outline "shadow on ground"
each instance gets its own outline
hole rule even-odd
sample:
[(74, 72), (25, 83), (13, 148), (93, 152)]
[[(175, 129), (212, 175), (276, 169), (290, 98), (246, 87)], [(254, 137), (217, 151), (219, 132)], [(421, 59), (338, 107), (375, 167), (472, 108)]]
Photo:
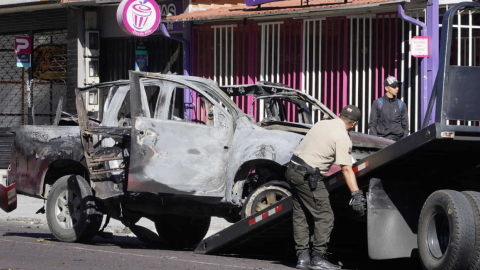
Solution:
[[(366, 251), (359, 251), (349, 250), (346, 252), (336, 250), (335, 255), (330, 257), (333, 262), (339, 262), (343, 265), (342, 269), (374, 270), (379, 269), (401, 269), (418, 270), (422, 269), (417, 259), (402, 259), (379, 261), (370, 260), (363, 255)], [(111, 246), (117, 246), (123, 249), (135, 249), (139, 250), (143, 249), (156, 250), (185, 251), (193, 251), (193, 248), (187, 249), (175, 249), (164, 246), (148, 244), (142, 242), (135, 237), (114, 235), (113, 238), (103, 238), (99, 236), (95, 236), (90, 242), (80, 244), (94, 247)], [(232, 253), (230, 254), (214, 254), (217, 256), (257, 260), (270, 260), (272, 264), (285, 266), (295, 268), (296, 262), (296, 257), (289, 255), (281, 254), (277, 256), (269, 252), (264, 252), (261, 249), (257, 250), (250, 250), (249, 254)], [(7, 232), (2, 235), (5, 237), (18, 237), (34, 239), (38, 241), (40, 238), (42, 243), (61, 243), (50, 233), (22, 232)], [(211, 256), (209, 255), (198, 255), (201, 256)]]

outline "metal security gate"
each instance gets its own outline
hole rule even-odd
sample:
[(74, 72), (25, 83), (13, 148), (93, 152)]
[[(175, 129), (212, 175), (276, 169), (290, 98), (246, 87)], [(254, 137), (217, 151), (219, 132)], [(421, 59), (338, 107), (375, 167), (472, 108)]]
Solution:
[(5, 128), (20, 125), (24, 123), (25, 95), (26, 81), (27, 81), (25, 69), (16, 67), (15, 37), (20, 36), (28, 36), (25, 34), (18, 34), (14, 35), (4, 35), (0, 36), (0, 126)]
[[(284, 84), (299, 89), (301, 84), (302, 26), (302, 21), (289, 21), (285, 22), (257, 23), (249, 24), (211, 25), (194, 27), (192, 37), (192, 73), (197, 76), (213, 79), (221, 85), (255, 83), (259, 81), (267, 81)], [(238, 97), (233, 100), (245, 113), (252, 113), (256, 120), (261, 120), (265, 117), (263, 101), (254, 102), (252, 97)], [(295, 121), (295, 108), (291, 104), (287, 104), (288, 121)]]
[[(319, 100), (338, 115), (343, 107), (347, 105), (348, 69), (348, 21), (346, 17), (333, 17), (333, 18), (305, 20), (304, 25), (303, 37), (304, 43), (303, 50), (303, 77), (301, 89)], [(317, 114), (313, 116), (315, 122), (321, 120), (322, 116)]]
[[(260, 81), (267, 81), (284, 84), (296, 89), (301, 89), (302, 79), (301, 75), (302, 63), (303, 39), (302, 41), (303, 22), (299, 20), (291, 20), (293, 21), (278, 22), (260, 23), (261, 30), (260, 41), (260, 71), (259, 75)], [(296, 122), (300, 119), (296, 119), (296, 106), (285, 101), (287, 110), (287, 121)], [(265, 117), (263, 99), (259, 105), (259, 111), (263, 113), (258, 115), (260, 121)]]
[[(368, 123), (371, 110), (371, 105), (375, 99), (384, 95), (383, 81), (388, 76), (395, 76), (403, 83), (398, 95), (407, 105), (410, 118), (410, 131), (414, 132), (420, 128), (420, 120), (419, 110), (420, 100), (418, 95), (419, 87), (418, 77), (420, 72), (419, 61), (408, 55), (404, 52), (409, 51), (409, 41), (412, 36), (412, 25), (404, 22), (398, 18), (396, 13), (384, 13), (380, 14), (346, 17), (309, 19), (304, 21), (304, 36), (303, 75), (305, 79), (301, 89), (312, 95), (318, 99), (338, 115), (342, 107), (348, 104), (354, 104), (362, 110), (362, 119), (357, 126), (356, 130), (363, 133), (368, 133)], [(313, 120), (318, 121), (321, 117), (315, 116)]]
[[(33, 32), (33, 45), (32, 64), (33, 74), (31, 78), (27, 69), (16, 67), (15, 37), (29, 36), (25, 33), (0, 35), (0, 168), (6, 168), (10, 162), (10, 154), (13, 135), (7, 131), (12, 127), (25, 124), (35, 124), (40, 125), (51, 124), (55, 116), (56, 109), (60, 98), (66, 94), (67, 47), (66, 43), (67, 33), (66, 30)], [(29, 106), (32, 108), (30, 118), (27, 114)], [(62, 100), (66, 103), (66, 97)]]
[[(403, 82), (398, 97), (406, 102), (410, 119), (410, 130), (415, 133), (420, 127), (420, 60), (409, 55), (409, 44), (412, 37), (420, 34), (419, 28), (399, 19), (396, 13), (383, 13), (381, 14), (299, 20), (280, 21), (248, 24), (211, 25), (197, 26), (193, 28), (192, 69), (194, 75), (213, 79), (221, 85), (247, 83), (253, 83), (264, 80), (284, 84), (303, 91), (315, 97), (337, 114), (346, 104), (354, 104), (362, 110), (363, 116), (356, 130), (368, 134), (368, 120), (373, 101), (384, 94), (383, 80), (389, 75), (394, 76)], [(248, 114), (251, 108), (256, 119), (262, 121), (263, 103), (253, 103), (252, 99), (236, 98), (236, 103)], [(414, 10), (407, 13), (420, 20), (424, 18), (424, 10)], [(295, 108), (291, 106), (289, 121), (295, 121)], [(321, 120), (323, 116), (316, 112), (313, 117), (315, 122)]]
[[(259, 50), (257, 49), (258, 41), (257, 37), (259, 29), (257, 24), (242, 25), (232, 24), (227, 25), (210, 25), (194, 27), (192, 35), (192, 65), (191, 69), (193, 75), (211, 79), (215, 81), (220, 85), (245, 84), (255, 83), (258, 79), (257, 58)], [(256, 106), (252, 107), (253, 97), (237, 97), (233, 99), (239, 107), (246, 113), (250, 113), (257, 114)]]
[(15, 41), (15, 37), (28, 35), (20, 34), (0, 35), (0, 126), (4, 128), (27, 124), (27, 109), (30, 104), (33, 109), (33, 118), (35, 122), (28, 124), (51, 124), (55, 115), (56, 108), (61, 96), (64, 96), (66, 92), (67, 48), (66, 44), (67, 30), (39, 32), (33, 34), (33, 48), (32, 61), (33, 77), (30, 78), (27, 68), (19, 68), (16, 66)]

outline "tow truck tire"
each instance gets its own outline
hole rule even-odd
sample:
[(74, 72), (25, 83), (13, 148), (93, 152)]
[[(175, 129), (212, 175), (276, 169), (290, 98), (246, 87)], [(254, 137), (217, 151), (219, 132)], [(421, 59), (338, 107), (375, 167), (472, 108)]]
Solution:
[(465, 195), (469, 202), (473, 211), (473, 213), (475, 224), (476, 231), (475, 236), (475, 248), (473, 256), (470, 262), (470, 265), (468, 269), (477, 270), (475, 269), (480, 269), (480, 192), (466, 191), (465, 192), (461, 192)]
[(471, 240), (475, 238), (475, 224), (472, 209), (467, 198), (461, 192), (450, 190), (441, 190), (435, 192), (428, 197), (423, 207), (419, 218), (418, 235), (418, 245), (421, 262), (424, 268), (428, 270), (460, 270), (467, 269), (473, 254), (475, 247), (475, 242)]
[(291, 196), (291, 192), (285, 187), (278, 184), (279, 181), (275, 181), (266, 183), (255, 190), (248, 196), (242, 208), (242, 219), (250, 216), (290, 196)]
[(210, 226), (211, 218), (210, 216), (198, 217), (192, 216), (168, 215), (164, 215), (155, 221), (155, 226), (158, 234), (162, 241), (175, 248), (190, 248), (198, 245), (207, 233)]
[(62, 177), (56, 181), (49, 193), (46, 205), (46, 217), (49, 228), (53, 235), (59, 240), (63, 242), (84, 242), (88, 241), (96, 235), (101, 225), (103, 215), (97, 212), (95, 198), (87, 181), (82, 177), (78, 175), (69, 175)]

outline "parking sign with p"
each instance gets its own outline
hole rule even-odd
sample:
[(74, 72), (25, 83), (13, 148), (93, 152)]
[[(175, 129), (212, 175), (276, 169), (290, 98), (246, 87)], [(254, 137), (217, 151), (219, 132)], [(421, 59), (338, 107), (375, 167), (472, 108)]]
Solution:
[(16, 37), (15, 42), (15, 51), (17, 55), (17, 67), (31, 67), (31, 63), (32, 43), (32, 39), (29, 37)]

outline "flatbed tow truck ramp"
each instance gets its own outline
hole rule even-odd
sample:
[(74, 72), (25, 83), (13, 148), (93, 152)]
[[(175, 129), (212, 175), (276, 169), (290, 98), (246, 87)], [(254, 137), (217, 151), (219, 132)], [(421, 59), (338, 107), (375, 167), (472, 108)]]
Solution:
[[(455, 66), (450, 63), (453, 31), (454, 14), (458, 12), (480, 11), (480, 2), (460, 3), (449, 9), (443, 18), (440, 49), (440, 65), (422, 129), (399, 141), (355, 163), (354, 169), (360, 188), (368, 193), (367, 198), (366, 237), (369, 258), (377, 260), (414, 257), (417, 253), (425, 269), (464, 269), (480, 267), (480, 162), (480, 83), (480, 66)], [(201, 242), (194, 252), (204, 254), (228, 252), (261, 244), (267, 240), (274, 241), (280, 246), (286, 245), (286, 239), (292, 236), (292, 203), (289, 197), (266, 209), (242, 220)], [(350, 195), (341, 171), (324, 179), (336, 217), (352, 215), (347, 203)], [(435, 122), (428, 125), (433, 108), (435, 111)], [(466, 125), (456, 125), (459, 120)]]
[(246, 218), (215, 234), (203, 240), (196, 248), (195, 253), (200, 254), (214, 254), (221, 253), (244, 254), (252, 251), (256, 252), (261, 251), (263, 255), (272, 255), (280, 253), (292, 254), (294, 252), (292, 222), (292, 199), (289, 197), (255, 214)]

